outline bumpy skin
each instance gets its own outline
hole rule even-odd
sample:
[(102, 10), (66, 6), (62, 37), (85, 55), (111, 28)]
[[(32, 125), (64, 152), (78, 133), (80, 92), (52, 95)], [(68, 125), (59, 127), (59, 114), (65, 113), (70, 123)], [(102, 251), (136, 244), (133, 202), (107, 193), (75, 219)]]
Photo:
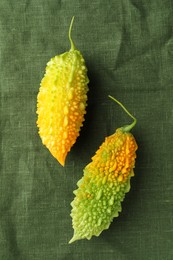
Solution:
[(137, 146), (136, 142), (132, 134), (128, 132), (123, 132), (122, 128), (118, 128), (114, 134), (106, 138), (104, 143), (100, 147), (93, 158), (91, 163), (86, 166), (84, 170), (84, 175), (81, 180), (77, 184), (79, 188), (73, 192), (76, 196), (72, 203), (72, 210), (71, 214), (74, 231), (74, 235), (69, 244), (80, 239), (91, 239), (92, 235), (98, 236), (103, 230), (108, 228), (113, 218), (118, 216), (121, 209), (121, 203), (125, 197), (125, 193), (130, 190), (130, 178), (134, 175), (133, 170), (135, 162)]
[(87, 97), (87, 93), (88, 89), (87, 85), (89, 81), (87, 75), (87, 70), (84, 59), (79, 51), (75, 49), (55, 57), (50, 60), (47, 65), (45, 74), (42, 80), (37, 100), (37, 109), (38, 117), (37, 124), (39, 128), (39, 134), (43, 143), (50, 151), (53, 156), (59, 161), (61, 165), (64, 165), (67, 154), (70, 150), (79, 135), (80, 128), (84, 119)]

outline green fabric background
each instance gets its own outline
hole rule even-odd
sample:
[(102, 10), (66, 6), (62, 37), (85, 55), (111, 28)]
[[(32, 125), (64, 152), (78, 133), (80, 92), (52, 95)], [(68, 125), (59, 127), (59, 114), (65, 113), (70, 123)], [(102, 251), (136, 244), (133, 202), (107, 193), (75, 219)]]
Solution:
[[(173, 0), (110, 0), (106, 1), (96, 0), (91, 1), (81, 0), (50, 0), (46, 1), (36, 0), (0, 0), (0, 46), (1, 128), (0, 219), (0, 260), (64, 260), (68, 259), (81, 260), (129, 260), (173, 260), (173, 144), (172, 140), (173, 116)], [(123, 210), (119, 217), (115, 219), (108, 230), (103, 232), (98, 238), (94, 237), (91, 241), (83, 240), (70, 245), (68, 243), (73, 233), (70, 214), (71, 208), (70, 203), (73, 199), (73, 191), (76, 187), (76, 183), (82, 176), (82, 171), (106, 136), (110, 135), (119, 127), (131, 121), (118, 105), (107, 98), (109, 93), (124, 103), (131, 113), (137, 117), (138, 123), (133, 131), (139, 146), (135, 172), (136, 176), (131, 180), (132, 187), (123, 204)], [(85, 123), (79, 138), (68, 156), (65, 168), (61, 167), (42, 144), (37, 132), (36, 121), (36, 99), (40, 82), (43, 76), (46, 64), (50, 58), (69, 49), (69, 43), (67, 35), (70, 22), (74, 14), (75, 20), (72, 35), (76, 45), (85, 58), (88, 69), (88, 75), (90, 79), (88, 108)]]

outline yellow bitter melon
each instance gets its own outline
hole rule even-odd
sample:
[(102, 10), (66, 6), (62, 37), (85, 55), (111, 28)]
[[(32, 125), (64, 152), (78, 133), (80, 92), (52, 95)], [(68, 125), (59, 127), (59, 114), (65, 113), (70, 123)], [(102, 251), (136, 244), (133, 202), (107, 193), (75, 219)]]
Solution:
[(74, 233), (73, 237), (69, 243), (73, 242), (80, 239), (91, 239), (92, 236), (99, 236), (101, 232), (109, 227), (114, 217), (118, 216), (121, 209), (121, 204), (124, 199), (125, 195), (130, 189), (130, 179), (134, 174), (133, 170), (135, 163), (137, 145), (134, 137), (130, 132), (136, 123), (136, 120), (119, 101), (110, 96), (108, 96), (115, 101), (133, 118), (134, 122), (131, 124), (117, 129), (113, 135), (107, 137), (96, 153), (92, 158), (92, 162), (87, 165), (84, 170), (84, 176), (77, 182), (78, 189), (74, 191), (75, 197), (71, 204), (72, 208), (71, 214)]
[(39, 130), (39, 134), (43, 143), (49, 150), (54, 157), (58, 160), (60, 164), (64, 166), (66, 157), (71, 148), (79, 135), (80, 129), (84, 120), (84, 115), (86, 112), (87, 93), (89, 80), (87, 76), (87, 70), (84, 59), (79, 50), (77, 50), (71, 37), (71, 32), (74, 19), (73, 16), (69, 30), (69, 38), (71, 45), (71, 47), (69, 51), (54, 57), (47, 63), (45, 74), (41, 82), (39, 92), (37, 98), (37, 110), (38, 118), (37, 123)]

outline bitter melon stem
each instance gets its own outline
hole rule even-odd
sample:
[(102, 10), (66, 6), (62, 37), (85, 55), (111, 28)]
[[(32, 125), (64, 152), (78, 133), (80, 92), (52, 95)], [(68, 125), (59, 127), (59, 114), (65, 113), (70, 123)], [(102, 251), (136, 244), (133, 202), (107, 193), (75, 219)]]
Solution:
[(73, 15), (70, 25), (69, 30), (69, 34), (68, 34), (71, 46), (70, 51), (74, 51), (76, 48), (73, 41), (71, 37), (71, 33), (74, 20), (75, 17)]
[(123, 128), (122, 126), (122, 130), (125, 132), (128, 132), (136, 125), (137, 121), (137, 119), (126, 109), (122, 103), (110, 95), (108, 95), (109, 97), (110, 98), (120, 105), (127, 114), (134, 120), (132, 124), (124, 126)]

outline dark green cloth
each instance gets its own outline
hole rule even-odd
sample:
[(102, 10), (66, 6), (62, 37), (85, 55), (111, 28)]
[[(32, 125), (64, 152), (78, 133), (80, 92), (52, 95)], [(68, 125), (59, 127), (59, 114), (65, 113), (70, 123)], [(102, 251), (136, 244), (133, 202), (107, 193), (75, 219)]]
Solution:
[[(63, 0), (0, 0), (0, 40), (1, 130), (0, 217), (0, 260), (64, 260), (68, 259), (81, 260), (130, 260), (173, 260), (173, 153), (172, 131), (173, 125), (173, 0), (111, 0), (107, 1)], [(108, 230), (103, 232), (100, 236), (89, 241), (84, 240), (68, 245), (73, 233), (70, 214), (71, 208), (70, 203), (74, 197), (72, 192), (76, 187), (77, 181), (82, 177), (83, 169), (103, 141), (105, 137), (114, 133), (115, 129), (132, 121), (121, 108), (107, 97), (109, 93), (121, 101), (138, 120), (136, 127), (133, 131), (139, 146), (134, 177), (131, 183), (131, 189), (123, 203), (123, 210), (119, 217), (115, 219)], [(85, 57), (90, 81), (89, 88), (89, 98), (86, 119), (79, 138), (69, 154), (64, 168), (55, 160), (41, 142), (36, 125), (36, 100), (40, 82), (44, 74), (46, 64), (50, 58), (69, 49), (68, 30), (71, 19), (74, 14), (75, 19), (72, 36), (77, 47)]]

